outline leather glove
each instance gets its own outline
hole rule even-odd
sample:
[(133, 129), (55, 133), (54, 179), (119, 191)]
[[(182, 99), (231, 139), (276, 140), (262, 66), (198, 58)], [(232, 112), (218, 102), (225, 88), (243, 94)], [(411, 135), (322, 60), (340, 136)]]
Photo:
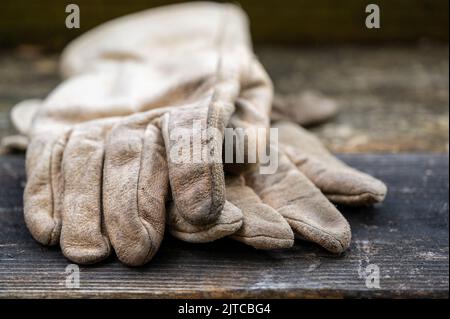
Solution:
[[(222, 144), (222, 135), (210, 141), (201, 141), (207, 149), (208, 161), (202, 164), (190, 163), (180, 165), (171, 160), (170, 152), (175, 142), (170, 134), (176, 129), (189, 128), (198, 120), (206, 129), (213, 128), (222, 133), (229, 121), (231, 125), (266, 127), (272, 98), (272, 87), (266, 73), (251, 53), (246, 31), (245, 18), (240, 10), (233, 6), (213, 4), (190, 5), (172, 6), (138, 14), (140, 18), (151, 19), (155, 32), (147, 41), (142, 56), (122, 55), (115, 47), (97, 51), (98, 57), (85, 59), (86, 65), (82, 71), (75, 72), (44, 101), (33, 118), (28, 134), (31, 140), (27, 153), (27, 172), (28, 180), (24, 196), (25, 221), (33, 236), (43, 244), (55, 244), (60, 241), (64, 254), (70, 259), (79, 263), (92, 263), (109, 256), (111, 243), (121, 261), (130, 265), (143, 264), (153, 256), (162, 237), (161, 227), (164, 223), (164, 203), (168, 184), (164, 183), (164, 166), (161, 158), (162, 140), (166, 150), (167, 174), (171, 187), (173, 200), (180, 215), (194, 225), (208, 224), (220, 218), (225, 204), (225, 185), (222, 165), (219, 156)], [(68, 47), (65, 56), (70, 57), (78, 44), (91, 43), (97, 31), (94, 30)], [(120, 118), (125, 115), (153, 109), (149, 114)], [(242, 217), (238, 214), (234, 226), (239, 227)], [(122, 21), (136, 21), (140, 19), (127, 17)], [(98, 30), (109, 29), (108, 24)], [(157, 183), (151, 179), (158, 175)], [(237, 229), (231, 228), (225, 235)]]
[[(115, 117), (89, 121), (71, 125), (61, 122), (56, 109), (66, 101), (71, 101), (72, 105), (80, 105), (79, 96), (89, 102), (98, 101), (100, 109), (106, 108), (101, 101), (108, 101), (107, 96), (91, 98), (81, 94), (91, 89), (95, 96), (103, 91), (95, 85), (103, 83), (96, 76), (90, 81), (84, 81), (84, 75), (74, 77), (53, 92), (40, 108), (35, 117), (26, 162), (28, 179), (24, 195), (24, 209), (26, 223), (32, 234), (39, 242), (50, 245), (60, 243), (65, 256), (78, 263), (93, 263), (106, 258), (110, 253), (112, 245), (119, 259), (127, 265), (139, 265), (148, 261), (155, 253), (162, 239), (165, 216), (164, 204), (167, 198), (172, 163), (175, 179), (171, 184), (173, 198), (178, 195), (184, 199), (200, 203), (221, 185), (211, 185), (211, 177), (203, 174), (205, 167), (210, 171), (215, 167), (222, 170), (222, 163), (215, 161), (198, 164), (171, 162), (169, 152), (165, 152), (165, 147), (171, 143), (168, 116), (183, 118), (198, 110), (197, 103), (169, 108), (160, 108), (126, 117)], [(228, 203), (222, 215), (226, 216), (228, 209), (234, 211), (233, 224), (221, 236), (233, 233), (241, 226), (242, 213)], [(245, 97), (249, 92), (244, 88), (239, 97), (239, 114), (243, 114), (252, 101), (251, 97), (261, 98), (260, 94)], [(257, 86), (261, 84), (244, 80), (243, 88), (250, 87), (254, 95)], [(245, 117), (235, 115), (232, 121), (245, 120)], [(224, 175), (212, 176), (220, 181)], [(262, 85), (261, 89), (266, 92), (266, 85)], [(127, 77), (127, 81), (133, 82), (132, 77)], [(182, 168), (191, 170), (185, 174)], [(182, 202), (186, 207), (190, 202)], [(193, 225), (192, 218), (187, 218)]]
[[(332, 203), (352, 205), (368, 205), (383, 201), (387, 191), (386, 186), (380, 181), (373, 177), (349, 167), (329, 153), (316, 137), (294, 123), (288, 122), (275, 122), (274, 127), (278, 128), (279, 140), (279, 152), (278, 169), (275, 174), (261, 174), (257, 171), (250, 172), (237, 177), (227, 177), (227, 200), (240, 209), (243, 215), (243, 226), (230, 237), (259, 249), (289, 248), (294, 244), (294, 233), (300, 238), (317, 243), (333, 253), (340, 253), (349, 247), (351, 236), (350, 225)], [(176, 209), (169, 209), (169, 229), (174, 236), (183, 240), (193, 242), (203, 242), (215, 240), (215, 229), (225, 228), (228, 221), (219, 219), (215, 225), (201, 228), (190, 225), (177, 213)]]
[(275, 96), (272, 109), (271, 116), (271, 121), (277, 121), (281, 120), (294, 122), (304, 127), (319, 124), (328, 120), (337, 115), (338, 109), (337, 103), (333, 100), (316, 91), (307, 90), (297, 94), (281, 95)]
[[(64, 256), (77, 263), (92, 263), (102, 260), (110, 254), (112, 245), (121, 261), (129, 265), (140, 265), (152, 258), (159, 246), (164, 232), (165, 214), (164, 206), (168, 190), (167, 168), (163, 141), (160, 129), (162, 109), (125, 117), (100, 119), (75, 125), (59, 133), (34, 136), (27, 151), (26, 167), (28, 179), (24, 195), (24, 211), (26, 224), (34, 238), (47, 246), (60, 243)], [(122, 172), (128, 169), (127, 176)]]

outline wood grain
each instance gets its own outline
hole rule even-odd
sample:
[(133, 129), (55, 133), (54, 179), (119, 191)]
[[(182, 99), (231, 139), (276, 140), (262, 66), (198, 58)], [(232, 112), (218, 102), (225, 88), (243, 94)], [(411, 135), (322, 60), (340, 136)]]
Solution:
[[(22, 155), (0, 156), (0, 290), (0, 297), (41, 298), (76, 298), (81, 297), (104, 298), (185, 298), (208, 297), (292, 298), (325, 297), (333, 298), (350, 297), (429, 297), (447, 298), (449, 281), (448, 239), (448, 155), (341, 155), (347, 162), (384, 180), (389, 185), (389, 193), (384, 204), (376, 207), (360, 209), (340, 207), (350, 222), (353, 232), (353, 240), (350, 248), (343, 256), (334, 256), (313, 244), (297, 240), (294, 249), (275, 251), (258, 251), (227, 239), (209, 244), (196, 245), (180, 242), (167, 235), (159, 252), (147, 266), (139, 268), (128, 268), (120, 264), (114, 256), (100, 264), (88, 267), (81, 266), (80, 289), (69, 289), (65, 287), (65, 268), (69, 263), (57, 247), (50, 248), (41, 246), (32, 239), (25, 226), (22, 215), (22, 194), (25, 181)], [(368, 264), (378, 264), (381, 273), (380, 289), (368, 289), (365, 284), (364, 272)]]

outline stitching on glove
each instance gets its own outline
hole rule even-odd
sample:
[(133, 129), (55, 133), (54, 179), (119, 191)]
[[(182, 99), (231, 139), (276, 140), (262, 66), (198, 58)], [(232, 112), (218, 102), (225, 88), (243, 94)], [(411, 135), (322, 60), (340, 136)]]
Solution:
[[(48, 245), (53, 242), (57, 239), (56, 237), (59, 231), (58, 228), (58, 224), (55, 220), (55, 207), (56, 203), (55, 198), (56, 198), (55, 193), (53, 177), (52, 170), (53, 172), (53, 158), (54, 150), (56, 146), (60, 146), (64, 147), (62, 156), (60, 160), (62, 161), (65, 147), (66, 143), (62, 143), (58, 137), (53, 143), (51, 148), (50, 159), (49, 170), (50, 182), (49, 180), (51, 197), (52, 209), (51, 216), (52, 220), (55, 224), (51, 233), (48, 242), (45, 244)], [(70, 130), (64, 138), (64, 141), (67, 142), (73, 130)], [(64, 190), (60, 190), (60, 196), (64, 197)], [(62, 164), (61, 169), (62, 171)], [(62, 218), (62, 216), (59, 217)]]
[(261, 235), (247, 236), (237, 235), (233, 234), (232, 237), (239, 238), (245, 238), (249, 239), (258, 238), (262, 238), (273, 239), (281, 241), (291, 242), (292, 240), (293, 239), (288, 239), (276, 237), (265, 235)]
[[(211, 205), (213, 210), (209, 214), (215, 214), (222, 206), (223, 208), (223, 203), (217, 203), (217, 201), (220, 197), (220, 185), (217, 185), (217, 178), (221, 178), (219, 177), (220, 171), (218, 173), (216, 165), (209, 165), (209, 178), (211, 190), (210, 193), (212, 201)], [(211, 99), (208, 105), (207, 118), (206, 125), (208, 129), (212, 127), (217, 129), (220, 110), (217, 110), (216, 98), (217, 96), (217, 85), (214, 88)], [(215, 45), (218, 50), (219, 55), (216, 70), (216, 84), (219, 84), (223, 79), (222, 78), (221, 70), (223, 58), (221, 50), (225, 28), (225, 17), (228, 11), (225, 11), (221, 20), (221, 24), (219, 33), (216, 39), (217, 41)]]
[(99, 208), (101, 213), (100, 214), (100, 230), (102, 237), (102, 239), (107, 249), (107, 254), (106, 252), (105, 258), (110, 255), (111, 250), (111, 246), (108, 238), (105, 221), (104, 219), (103, 196), (102, 197), (103, 191), (103, 180), (105, 165), (105, 151), (103, 148), (102, 161), (102, 167), (100, 179), (100, 206)]
[(360, 196), (369, 195), (379, 196), (383, 196), (385, 194), (379, 193), (369, 192), (365, 192), (357, 194), (352, 194), (334, 193), (325, 193), (324, 191), (324, 195), (327, 196), (340, 196), (348, 198), (355, 198)]
[[(51, 217), (53, 222), (54, 222), (55, 208), (55, 203), (54, 196), (55, 198), (54, 191), (55, 193), (53, 182), (53, 177), (52, 173), (53, 163), (52, 159), (53, 157), (53, 151), (56, 145), (55, 141), (52, 146), (49, 158), (50, 163), (49, 164), (49, 170), (50, 184), (52, 208)], [(54, 238), (56, 234), (57, 230), (57, 224), (55, 223), (49, 239), (46, 245), (54, 241)]]
[(145, 129), (142, 137), (141, 140), (141, 152), (139, 162), (139, 170), (137, 182), (136, 187), (136, 201), (138, 216), (143, 227), (149, 239), (149, 249), (144, 259), (146, 262), (155, 252), (156, 248), (154, 244), (153, 239), (149, 231), (145, 225), (147, 222), (142, 216), (142, 214), (139, 203), (139, 190), (140, 182), (142, 174), (141, 174), (143, 158), (144, 154), (144, 147)]

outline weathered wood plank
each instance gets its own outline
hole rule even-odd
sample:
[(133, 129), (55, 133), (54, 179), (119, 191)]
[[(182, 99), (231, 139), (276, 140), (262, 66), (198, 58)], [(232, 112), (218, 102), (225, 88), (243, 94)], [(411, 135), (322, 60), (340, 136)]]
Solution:
[[(353, 230), (353, 241), (350, 249), (343, 256), (333, 256), (314, 244), (298, 241), (293, 249), (267, 252), (255, 250), (227, 239), (209, 244), (196, 245), (184, 243), (167, 236), (155, 259), (143, 268), (128, 268), (122, 265), (113, 257), (100, 264), (88, 267), (81, 267), (81, 286), (78, 290), (65, 288), (65, 268), (69, 263), (62, 255), (59, 248), (42, 247), (31, 238), (24, 224), (22, 214), (22, 194), (24, 183), (23, 157), (19, 155), (0, 156), (0, 297), (128, 297), (145, 298), (168, 297), (188, 298), (199, 297), (430, 297), (448, 297), (449, 274), (448, 247), (448, 155), (404, 155), (349, 155), (341, 156), (345, 161), (384, 180), (389, 185), (389, 194), (384, 204), (376, 207), (360, 209), (340, 208), (349, 220)], [(369, 263), (378, 265), (381, 273), (380, 289), (367, 288), (365, 284), (364, 271)]]
[(336, 100), (341, 110), (336, 118), (312, 130), (336, 153), (444, 152), (448, 151), (449, 113), (449, 79), (448, 46), (423, 46), (411, 47), (403, 46), (351, 46), (286, 48), (276, 47), (262, 47), (258, 52), (274, 82), (277, 93), (291, 95), (307, 90), (317, 90)]

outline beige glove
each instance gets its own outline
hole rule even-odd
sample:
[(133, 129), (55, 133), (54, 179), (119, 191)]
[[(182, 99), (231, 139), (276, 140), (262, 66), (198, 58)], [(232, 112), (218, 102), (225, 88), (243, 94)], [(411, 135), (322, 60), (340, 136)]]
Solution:
[[(27, 152), (26, 166), (28, 179), (24, 195), (24, 210), (26, 223), (33, 237), (43, 244), (50, 245), (59, 243), (65, 256), (76, 263), (92, 263), (102, 260), (110, 254), (112, 245), (121, 261), (130, 265), (140, 265), (149, 260), (157, 251), (164, 232), (165, 214), (164, 206), (168, 189), (167, 167), (165, 157), (164, 145), (160, 130), (160, 118), (164, 110), (159, 109), (123, 118), (110, 118), (86, 122), (71, 127), (62, 133), (34, 136)], [(128, 173), (125, 177), (124, 170)]]
[(325, 97), (321, 93), (311, 90), (307, 90), (298, 94), (284, 95), (279, 95), (275, 96), (271, 114), (271, 121), (277, 121), (282, 120), (294, 122), (304, 127), (319, 124), (328, 120), (337, 115), (338, 110), (337, 103), (332, 99)]
[[(108, 238), (121, 261), (132, 266), (146, 263), (156, 251), (162, 238), (162, 227), (165, 223), (164, 205), (168, 187), (171, 168), (166, 162), (164, 144), (170, 146), (170, 132), (168, 116), (187, 118), (199, 109), (191, 105), (173, 107), (169, 109), (159, 109), (126, 117), (109, 118), (68, 125), (57, 116), (49, 117), (47, 112), (55, 114), (52, 110), (70, 100), (77, 106), (79, 96), (90, 102), (97, 100), (101, 109), (106, 108), (100, 101), (109, 101), (106, 96), (92, 98), (81, 94), (91, 88), (95, 95), (103, 91), (94, 85), (99, 81), (85, 82), (77, 76), (71, 79), (56, 90), (44, 103), (35, 117), (32, 139), (27, 152), (27, 172), (28, 180), (24, 196), (25, 220), (33, 236), (42, 244), (55, 244), (60, 242), (64, 253), (69, 259), (79, 263), (92, 263), (107, 257), (111, 251)], [(223, 196), (224, 191), (219, 184), (223, 179), (223, 172), (219, 170), (218, 177), (203, 174), (205, 166), (208, 173), (213, 167), (222, 170), (222, 163), (200, 164), (172, 164), (175, 178), (172, 184), (172, 197), (180, 196), (185, 209), (192, 200), (194, 205), (211, 196)], [(239, 114), (244, 114), (247, 106), (255, 107), (251, 99), (245, 97), (248, 91), (244, 88), (239, 99)], [(233, 216), (235, 224), (221, 235), (234, 233), (240, 226), (242, 217), (239, 211)], [(256, 83), (243, 81), (243, 88), (250, 87), (253, 93), (262, 82)], [(260, 87), (264, 93), (269, 86), (264, 84)], [(251, 98), (261, 98), (262, 94), (255, 94)], [(212, 178), (220, 181), (211, 186)], [(225, 216), (230, 205), (226, 205)], [(221, 192), (211, 195), (212, 191)], [(246, 117), (235, 117), (242, 120)], [(133, 82), (131, 77), (126, 79)]]
[[(220, 154), (223, 137), (201, 142), (208, 150), (208, 162), (200, 164), (192, 163), (178, 164), (171, 160), (170, 152), (175, 142), (170, 134), (177, 128), (192, 128), (194, 121), (199, 121), (205, 129), (213, 128), (222, 133), (227, 124), (243, 127), (267, 127), (272, 97), (272, 85), (265, 72), (252, 55), (247, 37), (246, 20), (241, 11), (234, 6), (204, 3), (202, 4), (172, 6), (138, 14), (146, 23), (150, 20), (155, 31), (150, 38), (138, 39), (146, 43), (142, 56), (123, 55), (113, 46), (97, 51), (94, 58), (82, 58), (86, 65), (80, 70), (73, 68), (69, 78), (48, 96), (33, 117), (31, 129), (24, 129), (31, 139), (27, 154), (27, 172), (28, 180), (24, 196), (25, 219), (32, 235), (43, 244), (55, 244), (60, 242), (64, 253), (69, 259), (81, 263), (92, 263), (109, 256), (111, 244), (122, 262), (131, 265), (143, 264), (153, 256), (161, 240), (164, 221), (164, 205), (168, 185), (165, 174), (169, 177), (174, 202), (181, 216), (193, 224), (201, 225), (214, 222), (227, 214), (229, 206), (232, 213), (238, 210), (225, 202), (225, 186)], [(62, 66), (67, 69), (67, 61), (78, 52), (89, 53), (85, 43), (103, 43), (95, 36), (98, 30), (116, 29), (120, 21), (115, 21), (87, 34), (68, 47)], [(240, 226), (242, 216), (238, 212), (231, 228), (222, 236), (232, 233)], [(136, 114), (126, 119), (122, 116), (154, 109), (146, 113)], [(108, 43), (121, 43), (118, 38), (108, 38)], [(121, 21), (139, 21), (134, 17), (124, 17)], [(164, 161), (162, 140), (166, 150), (167, 166)]]
[[(303, 239), (315, 242), (334, 253), (341, 253), (349, 246), (351, 237), (350, 225), (332, 203), (356, 205), (368, 205), (383, 201), (387, 191), (386, 186), (380, 181), (366, 174), (351, 168), (331, 155), (315, 136), (293, 123), (287, 122), (276, 122), (273, 127), (278, 128), (280, 145), (278, 171), (274, 174), (263, 175), (256, 171), (248, 173), (240, 177), (231, 177), (227, 179), (227, 200), (241, 210), (244, 217), (242, 227), (230, 237), (260, 249), (288, 248), (294, 244), (294, 233)], [(170, 209), (168, 222), (170, 231), (175, 237), (192, 242), (206, 242), (216, 239), (213, 229), (224, 228), (228, 221), (219, 219), (216, 224), (209, 228), (200, 228), (190, 225), (180, 217), (175, 209)]]

